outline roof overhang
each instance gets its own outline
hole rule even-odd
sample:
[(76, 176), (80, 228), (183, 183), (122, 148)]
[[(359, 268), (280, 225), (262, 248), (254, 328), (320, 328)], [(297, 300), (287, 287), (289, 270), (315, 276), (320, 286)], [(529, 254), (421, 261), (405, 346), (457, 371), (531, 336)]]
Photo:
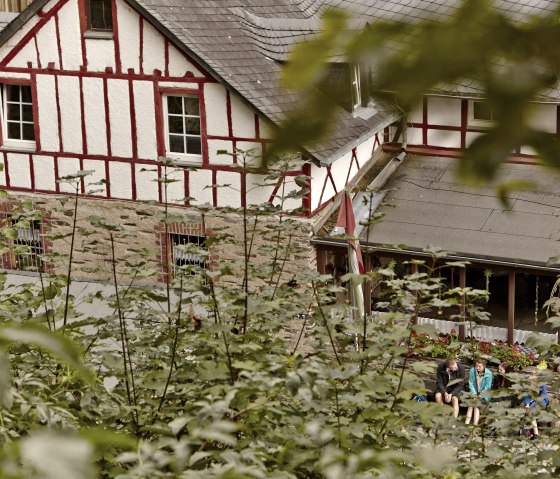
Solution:
[[(383, 214), (382, 220), (364, 228), (359, 237), (360, 243), (379, 253), (417, 257), (428, 257), (427, 247), (435, 246), (451, 253), (449, 259), (466, 261), (483, 265), (560, 274), (560, 199), (559, 175), (534, 164), (504, 164), (496, 181), (513, 182), (521, 179), (535, 184), (535, 190), (514, 191), (509, 194), (507, 206), (500, 202), (494, 185), (483, 187), (473, 187), (462, 184), (454, 175), (458, 159), (410, 155), (398, 167), (385, 186), (386, 196), (374, 212)], [(334, 238), (314, 239), (315, 244), (337, 246), (344, 245), (344, 241)], [(363, 218), (356, 217), (357, 224)]]

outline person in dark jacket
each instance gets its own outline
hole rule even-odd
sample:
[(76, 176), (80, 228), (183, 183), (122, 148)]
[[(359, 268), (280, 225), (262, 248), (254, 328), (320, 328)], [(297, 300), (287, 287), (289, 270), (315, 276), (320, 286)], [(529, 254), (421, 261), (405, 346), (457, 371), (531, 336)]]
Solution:
[(459, 412), (459, 397), (464, 390), (464, 378), (465, 374), (463, 366), (455, 359), (449, 358), (438, 365), (436, 373), (436, 378), (435, 399), (438, 404), (450, 404), (453, 409), (452, 411), (453, 417), (458, 418)]

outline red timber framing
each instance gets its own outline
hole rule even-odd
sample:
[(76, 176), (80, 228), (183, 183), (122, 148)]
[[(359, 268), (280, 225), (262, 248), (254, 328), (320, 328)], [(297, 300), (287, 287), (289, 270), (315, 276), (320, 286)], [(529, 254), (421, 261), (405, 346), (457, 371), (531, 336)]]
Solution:
[[(339, 183), (338, 189), (332, 171), (332, 165), (327, 165), (325, 178), (322, 184), (317, 186), (321, 189), (321, 191), (318, 202), (318, 206), (311, 212), (311, 216), (317, 214), (335, 200), (337, 194), (351, 183), (352, 174), (352, 169), (355, 168), (358, 172), (372, 156), (378, 147), (382, 145), (380, 138), (381, 133), (379, 132), (373, 135), (373, 143), (367, 157), (358, 158), (358, 152), (356, 147), (351, 150), (351, 157), (344, 177), (345, 179), (343, 183)], [(334, 191), (334, 195), (325, 200), (325, 192), (329, 184)], [(309, 167), (309, 176), (311, 172), (311, 167)], [(385, 140), (385, 133), (383, 137)]]
[[(516, 309), (516, 275), (524, 273), (529, 274), (534, 274), (542, 278), (548, 276), (557, 277), (560, 272), (554, 269), (544, 270), (520, 267), (516, 268), (501, 265), (490, 267), (486, 262), (477, 263), (472, 259), (466, 268), (458, 268), (458, 282), (454, 283), (452, 276), (450, 287), (458, 286), (464, 288), (469, 286), (468, 278), (473, 269), (480, 269), (507, 274), (507, 306), (506, 315), (503, 319), (507, 326), (507, 344), (514, 344), (514, 336)], [(321, 274), (332, 274), (332, 270), (328, 263), (335, 255), (347, 257), (347, 246), (337, 241), (339, 244), (317, 241), (315, 245), (316, 251), (316, 263), (317, 271)], [(372, 272), (379, 263), (378, 258), (394, 259), (400, 261), (425, 260), (427, 256), (421, 255), (407, 254), (402, 252), (374, 251), (367, 252), (368, 247), (362, 244), (362, 250), (364, 254), (365, 273)], [(363, 285), (365, 310), (368, 315), (372, 312), (372, 296), (373, 290), (371, 281), (365, 281)], [(462, 324), (458, 329), (458, 335), (461, 342), (466, 339), (466, 327)], [(466, 318), (466, 305), (464, 297), (459, 306), (459, 316)], [(409, 263), (410, 273), (417, 271), (417, 266)], [(342, 263), (347, 264), (346, 258)], [(447, 261), (453, 261), (449, 257)]]
[[(85, 0), (77, 0), (80, 35), (81, 56), (77, 61), (82, 64), (72, 70), (63, 63), (63, 45), (61, 33), (63, 29), (61, 9), (68, 4), (68, 0), (61, 0), (49, 9), (40, 11), (37, 21), (0, 62), (1, 82), (32, 85), (36, 148), (32, 151), (22, 151), (15, 148), (3, 147), (0, 156), (4, 163), (4, 188), (12, 191), (68, 195), (58, 182), (47, 188), (36, 177), (40, 172), (36, 167), (34, 156), (49, 157), (56, 180), (65, 169), (61, 163), (71, 159), (82, 169), (88, 169), (87, 161), (100, 161), (99, 172), (105, 181), (105, 193), (88, 194), (84, 180), (81, 180), (80, 191), (83, 196), (92, 199), (117, 199), (121, 201), (137, 201), (139, 193), (137, 170), (156, 168), (160, 179), (162, 174), (161, 163), (152, 157), (140, 157), (138, 121), (134, 82), (153, 83), (156, 139), (155, 144), (158, 157), (166, 157), (162, 96), (166, 93), (193, 93), (200, 98), (202, 165), (200, 169), (210, 171), (214, 182), (220, 182), (219, 172), (234, 172), (240, 174), (240, 186), (244, 187), (247, 173), (263, 174), (262, 168), (248, 169), (246, 173), (241, 174), (235, 159), (231, 164), (209, 163), (209, 141), (228, 141), (235, 149), (240, 142), (255, 144), (265, 151), (271, 140), (262, 137), (264, 118), (255, 112), (253, 116), (255, 137), (234, 136), (231, 92), (227, 91), (227, 134), (208, 134), (205, 94), (205, 85), (218, 82), (198, 62), (184, 53), (183, 47), (164, 37), (163, 43), (164, 67), (147, 72), (144, 42), (147, 27), (158, 28), (138, 12), (139, 58), (136, 68), (123, 68), (116, 0), (112, 0), (113, 32), (106, 37), (114, 43), (114, 67), (108, 67), (103, 71), (88, 71), (88, 48), (91, 48), (87, 28)], [(130, 111), (130, 156), (123, 156), (111, 146), (115, 139), (111, 127), (109, 84), (113, 80), (126, 80), (128, 87), (127, 99)], [(86, 119), (86, 95), (83, 84), (96, 78), (102, 84), (104, 127), (106, 154), (101, 153), (88, 143), (88, 125)], [(69, 151), (63, 129), (61, 99), (64, 95), (62, 82), (76, 77), (79, 90), (77, 103), (81, 124), (76, 128), (81, 141), (81, 151)], [(54, 94), (52, 117), (57, 122), (58, 138), (55, 145), (42, 145), (41, 138), (37, 86), (37, 76), (52, 76)], [(41, 57), (38, 41), (39, 32), (48, 22), (52, 22), (56, 45), (54, 62)], [(117, 164), (130, 164), (129, 195), (123, 198), (114, 194), (117, 179), (113, 178), (111, 166)], [(176, 76), (170, 67), (170, 50), (175, 47), (187, 61), (203, 75), (197, 76), (188, 70), (184, 76)], [(29, 164), (28, 170), (31, 178), (27, 182), (17, 181), (11, 155), (25, 156)], [(9, 66), (11, 61), (28, 45), (34, 46), (33, 60), (35, 66), (29, 61), (26, 68)], [(184, 167), (184, 198), (188, 198), (193, 189), (189, 182), (193, 177), (188, 167)], [(311, 194), (310, 187), (302, 201), (306, 216), (310, 216)], [(301, 170), (290, 172), (285, 176), (310, 175), (310, 166), (306, 163)], [(217, 190), (213, 187), (212, 198), (213, 206), (220, 207)], [(160, 181), (157, 198), (163, 201)], [(246, 205), (246, 199), (242, 194), (239, 204)], [(189, 206), (189, 201), (174, 204), (178, 206)], [(28, 79), (21, 79), (22, 74), (29, 75)], [(282, 186), (279, 180), (275, 193)]]
[[(469, 124), (469, 100), (456, 98), (455, 101), (460, 102), (459, 109), (459, 125), (444, 124), (430, 121), (429, 102), (430, 97), (426, 96), (423, 99), (421, 112), (418, 116), (421, 120), (407, 123), (407, 127), (416, 129), (421, 133), (414, 138), (421, 138), (421, 142), (408, 141), (407, 152), (415, 155), (426, 156), (436, 156), (456, 158), (461, 157), (468, 144), (468, 135), (487, 132), (486, 127)], [(429, 134), (439, 132), (453, 132), (458, 134), (459, 141), (456, 146), (442, 146), (431, 144), (429, 140)], [(508, 162), (522, 164), (533, 164), (537, 161), (535, 155), (521, 152), (520, 146), (510, 156)], [(401, 146), (397, 138), (390, 139), (387, 133), (383, 147), (384, 151), (395, 152), (400, 151)], [(560, 138), (560, 105), (556, 105), (556, 119), (555, 136)]]

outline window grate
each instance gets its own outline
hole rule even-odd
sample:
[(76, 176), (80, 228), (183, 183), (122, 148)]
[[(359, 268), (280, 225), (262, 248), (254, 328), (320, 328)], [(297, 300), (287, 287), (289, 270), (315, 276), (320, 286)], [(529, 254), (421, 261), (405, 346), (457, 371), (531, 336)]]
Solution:
[[(204, 258), (202, 250), (206, 250), (206, 236), (171, 233), (170, 235), (170, 244), (172, 248), (172, 257), (171, 259), (174, 276), (178, 273), (180, 268), (184, 266), (194, 266), (206, 270), (207, 264)], [(195, 274), (196, 270), (193, 269), (190, 273)]]
[(31, 221), (28, 227), (20, 227), (17, 222), (12, 219), (8, 218), (8, 220), (16, 230), (16, 235), (9, 245), (9, 251), (0, 256), (0, 267), (4, 269), (26, 271), (40, 271), (44, 270), (44, 264), (41, 258), (44, 252), (41, 236), (41, 223), (38, 221)]

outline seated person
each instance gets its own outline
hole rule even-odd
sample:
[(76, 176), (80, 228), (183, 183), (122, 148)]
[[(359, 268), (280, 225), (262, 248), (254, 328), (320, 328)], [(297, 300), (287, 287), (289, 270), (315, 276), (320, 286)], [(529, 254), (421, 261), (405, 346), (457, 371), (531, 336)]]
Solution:
[(509, 402), (509, 406), (512, 407), (517, 406), (519, 402), (517, 395), (508, 390), (512, 387), (512, 381), (507, 376), (513, 372), (512, 366), (507, 362), (502, 362), (498, 367), (498, 374), (494, 376), (493, 389), (501, 392), (493, 397), (492, 402)]
[[(486, 367), (487, 362), (483, 359), (476, 359), (473, 368), (470, 369), (469, 376), (469, 391), (475, 396), (479, 397), (484, 400), (488, 401), (488, 394), (484, 394), (485, 391), (488, 391), (492, 388), (493, 378), (492, 372)], [(480, 416), (480, 411), (478, 407), (468, 406), (465, 424), (469, 425), (471, 422), (471, 418), (473, 421), (473, 425), (478, 425)]]
[(456, 360), (452, 358), (448, 358), (438, 366), (436, 373), (436, 387), (434, 392), (436, 403), (441, 404), (445, 403), (451, 405), (453, 409), (452, 412), (453, 417), (457, 418), (459, 414), (459, 397), (464, 389), (464, 377), (465, 375), (463, 366)]
[[(549, 399), (547, 386), (544, 382), (539, 385), (539, 392), (538, 396), (535, 400), (530, 396), (526, 396), (522, 398), (521, 402), (525, 409), (525, 415), (536, 415), (542, 409), (546, 408), (549, 403)], [(524, 372), (530, 372), (529, 380), (535, 384), (538, 382), (538, 371), (543, 369), (540, 365), (535, 368), (525, 368)], [(539, 431), (536, 419), (531, 420), (532, 435), (530, 436), (533, 440), (539, 438)]]

